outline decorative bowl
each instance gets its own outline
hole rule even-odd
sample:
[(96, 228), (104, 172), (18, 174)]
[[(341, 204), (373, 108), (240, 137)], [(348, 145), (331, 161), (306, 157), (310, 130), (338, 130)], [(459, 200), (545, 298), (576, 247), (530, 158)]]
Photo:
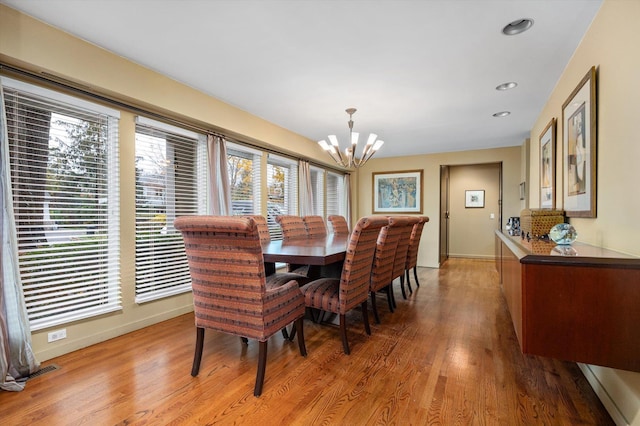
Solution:
[(549, 236), (551, 240), (560, 245), (570, 245), (576, 240), (577, 236), (577, 232), (574, 227), (570, 224), (566, 223), (560, 223), (553, 226), (549, 232)]

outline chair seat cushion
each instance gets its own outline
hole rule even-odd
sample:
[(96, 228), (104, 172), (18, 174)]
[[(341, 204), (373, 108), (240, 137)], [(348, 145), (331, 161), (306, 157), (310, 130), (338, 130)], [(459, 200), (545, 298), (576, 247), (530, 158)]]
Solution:
[(305, 301), (305, 305), (308, 307), (320, 309), (328, 312), (339, 313), (339, 286), (340, 280), (336, 278), (322, 278), (311, 282), (300, 289), (304, 295)]
[(279, 272), (274, 274), (273, 274), (266, 277), (266, 288), (270, 289), (281, 286), (293, 280), (297, 282), (298, 286), (302, 286), (311, 280), (308, 277), (294, 273), (284, 272)]

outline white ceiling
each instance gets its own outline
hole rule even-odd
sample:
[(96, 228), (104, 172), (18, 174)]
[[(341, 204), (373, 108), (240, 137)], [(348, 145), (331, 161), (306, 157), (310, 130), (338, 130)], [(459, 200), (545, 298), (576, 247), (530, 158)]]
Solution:
[[(375, 157), (418, 154), (520, 145), (526, 137), (569, 60), (601, 5), (602, 0), (279, 0), (0, 0), (4, 3), (70, 33), (313, 140), (325, 139), (327, 134), (336, 134), (346, 147), (348, 115), (343, 111), (348, 107), (356, 107), (354, 130), (366, 134), (376, 132), (386, 143)], [(535, 20), (532, 29), (517, 36), (505, 36), (500, 31), (507, 23), (526, 17)], [(518, 82), (518, 88), (502, 92), (495, 90), (496, 85), (510, 81)], [(495, 119), (491, 114), (505, 110), (512, 111), (509, 117)]]

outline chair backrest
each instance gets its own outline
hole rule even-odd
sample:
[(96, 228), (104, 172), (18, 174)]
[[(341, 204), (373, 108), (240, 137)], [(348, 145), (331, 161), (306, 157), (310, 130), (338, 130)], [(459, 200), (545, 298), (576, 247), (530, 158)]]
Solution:
[(381, 228), (389, 223), (388, 218), (381, 216), (369, 216), (359, 219), (351, 234), (341, 275), (339, 290), (339, 312), (343, 314), (365, 301), (368, 297), (373, 260), (376, 248), (376, 242)]
[(329, 215), (327, 219), (330, 224), (332, 229), (332, 233), (336, 235), (349, 235), (349, 230), (347, 222), (345, 217), (340, 215)]
[(320, 216), (309, 215), (311, 216), (304, 216), (303, 219), (307, 233), (310, 238), (314, 238), (323, 237), (327, 236), (327, 228), (323, 218)]
[(410, 269), (416, 267), (417, 263), (417, 259), (419, 247), (421, 236), (425, 223), (429, 221), (429, 217), (425, 216), (420, 216), (418, 223), (414, 224), (410, 238), (405, 269)]
[(278, 224), (279, 224), (282, 230), (284, 240), (296, 239), (300, 239), (307, 238), (308, 234), (303, 220), (301, 216), (287, 215), (279, 215), (275, 217)]
[(414, 225), (419, 222), (419, 218), (414, 216), (404, 216), (407, 220), (407, 225), (402, 228), (402, 230), (396, 251), (396, 255), (394, 261), (394, 265), (391, 279), (393, 280), (404, 275), (405, 268), (410, 238)]
[(261, 243), (267, 243), (271, 241), (271, 237), (269, 231), (267, 221), (265, 217), (261, 215), (243, 215), (242, 217), (248, 218), (252, 218), (256, 224), (258, 231)]
[(266, 315), (271, 313), (265, 309), (264, 303), (266, 288), (265, 272), (261, 245), (257, 227), (254, 219), (235, 216), (182, 216), (175, 219), (174, 227), (182, 232), (192, 281), (194, 310), (196, 326), (234, 334), (248, 338), (265, 339), (268, 326)]
[(378, 236), (371, 277), (370, 291), (377, 291), (390, 284), (392, 280), (391, 278), (393, 270), (397, 247), (402, 233), (409, 224), (407, 217), (390, 217), (388, 225), (381, 228)]

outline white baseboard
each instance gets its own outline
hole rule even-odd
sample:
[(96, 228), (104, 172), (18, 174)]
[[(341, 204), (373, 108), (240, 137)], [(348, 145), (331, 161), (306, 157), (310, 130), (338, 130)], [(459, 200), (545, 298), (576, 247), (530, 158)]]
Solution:
[(50, 349), (45, 349), (35, 353), (36, 359), (41, 362), (99, 343), (160, 322), (194, 311), (192, 305), (188, 305), (168, 311), (161, 312), (156, 315), (132, 322), (120, 325), (116, 327), (100, 331), (90, 335), (75, 340), (71, 340), (64, 344), (56, 346)]
[(630, 424), (617, 405), (588, 364), (576, 363), (581, 370), (589, 383), (617, 426), (629, 426)]

